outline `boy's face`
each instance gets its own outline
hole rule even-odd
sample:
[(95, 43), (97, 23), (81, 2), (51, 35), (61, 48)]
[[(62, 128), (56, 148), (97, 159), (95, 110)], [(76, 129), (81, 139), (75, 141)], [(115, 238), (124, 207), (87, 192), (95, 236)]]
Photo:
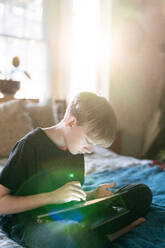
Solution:
[(91, 153), (95, 144), (87, 137), (86, 132), (87, 134), (87, 129), (83, 126), (77, 126), (77, 121), (75, 117), (73, 116), (69, 116), (65, 121), (66, 132), (65, 133), (65, 142), (68, 149), (72, 154), (80, 154)]

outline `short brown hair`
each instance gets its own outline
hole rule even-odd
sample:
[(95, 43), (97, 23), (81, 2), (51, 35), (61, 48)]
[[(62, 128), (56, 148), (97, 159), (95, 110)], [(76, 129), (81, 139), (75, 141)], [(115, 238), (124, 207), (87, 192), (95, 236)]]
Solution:
[(116, 117), (116, 116), (109, 102), (103, 97), (102, 97), (90, 92), (80, 92), (80, 93), (76, 95), (68, 106), (65, 114), (64, 119), (69, 115), (73, 115), (76, 117), (77, 121), (77, 125), (82, 126), (87, 126), (87, 134), (89, 138), (97, 144), (101, 144), (105, 147), (109, 147), (113, 142), (115, 137), (117, 124)]

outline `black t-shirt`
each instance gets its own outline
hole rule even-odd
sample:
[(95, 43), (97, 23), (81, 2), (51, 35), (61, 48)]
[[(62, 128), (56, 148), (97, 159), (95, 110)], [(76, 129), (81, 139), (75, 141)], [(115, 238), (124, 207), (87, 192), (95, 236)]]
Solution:
[[(21, 196), (37, 194), (45, 192), (49, 192), (58, 188), (62, 186), (66, 183), (70, 181), (80, 181), (81, 185), (83, 184), (84, 180), (84, 159), (83, 155), (72, 155), (70, 152), (59, 149), (49, 137), (45, 133), (41, 128), (37, 128), (29, 133), (19, 141), (15, 145), (9, 157), (7, 162), (0, 175), (0, 183), (11, 190), (11, 195), (23, 195)], [(27, 213), (36, 212), (35, 211), (28, 211), (23, 213), (10, 215), (10, 217), (21, 216)], [(48, 207), (46, 206), (36, 209), (42, 212)]]

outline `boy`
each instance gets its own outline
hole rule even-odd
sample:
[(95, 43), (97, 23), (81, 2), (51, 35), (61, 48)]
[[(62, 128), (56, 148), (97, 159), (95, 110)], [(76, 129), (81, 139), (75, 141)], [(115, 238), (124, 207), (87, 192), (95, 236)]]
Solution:
[[(37, 128), (18, 141), (13, 149), (5, 166), (0, 176), (0, 205), (1, 223), (3, 230), (7, 232), (9, 236), (17, 242), (27, 247), (34, 248), (42, 247), (46, 248), (63, 247), (96, 247), (109, 247), (109, 241), (105, 235), (97, 234), (83, 228), (81, 224), (71, 220), (59, 221), (59, 220), (38, 224), (34, 217), (54, 204), (58, 205), (72, 201), (77, 201), (101, 197), (112, 193), (107, 189), (115, 184), (102, 185), (93, 192), (84, 192), (81, 186), (84, 180), (84, 165), (82, 162), (82, 154), (92, 152), (93, 146), (97, 144), (108, 148), (112, 143), (115, 137), (116, 127), (116, 117), (108, 101), (104, 98), (88, 92), (82, 92), (75, 97), (67, 108), (64, 118), (59, 124), (45, 129)], [(142, 215), (147, 209), (151, 201), (151, 193), (147, 187), (143, 185), (142, 190), (137, 186), (128, 186), (118, 191), (127, 190), (138, 187), (138, 191), (147, 199), (145, 203), (140, 203), (132, 207), (138, 211), (137, 207), (140, 206), (143, 210)], [(140, 219), (124, 229), (124, 233), (145, 219)], [(126, 201), (130, 204), (130, 195)], [(117, 234), (118, 237), (122, 234), (123, 230)], [(133, 197), (131, 190), (129, 194)], [(141, 216), (138, 213), (137, 218)], [(111, 238), (115, 238), (114, 234)]]

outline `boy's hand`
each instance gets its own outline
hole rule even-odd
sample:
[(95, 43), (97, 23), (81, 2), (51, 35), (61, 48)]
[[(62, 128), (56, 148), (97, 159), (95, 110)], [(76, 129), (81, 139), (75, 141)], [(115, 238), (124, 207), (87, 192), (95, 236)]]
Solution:
[(86, 193), (82, 190), (80, 182), (76, 181), (72, 181), (72, 182), (67, 183), (63, 186), (56, 190), (52, 192), (50, 192), (50, 198), (51, 204), (60, 204), (72, 201), (75, 201), (86, 200)]
[(115, 185), (115, 182), (111, 182), (113, 183), (104, 184), (100, 185), (94, 192), (94, 198), (99, 198), (111, 195), (113, 195), (113, 192), (112, 192), (108, 189), (111, 188), (115, 187), (116, 183)]

